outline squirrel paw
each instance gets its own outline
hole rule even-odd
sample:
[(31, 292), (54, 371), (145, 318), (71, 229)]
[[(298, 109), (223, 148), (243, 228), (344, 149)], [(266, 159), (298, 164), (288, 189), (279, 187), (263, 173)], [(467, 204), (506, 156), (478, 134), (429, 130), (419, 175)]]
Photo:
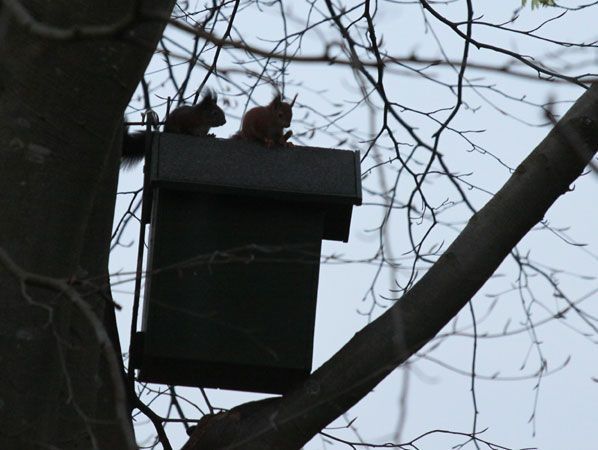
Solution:
[(293, 131), (292, 130), (288, 130), (281, 138), (280, 140), (280, 144), (285, 147), (294, 147), (294, 145), (293, 143), (288, 141), (289, 138), (293, 135)]

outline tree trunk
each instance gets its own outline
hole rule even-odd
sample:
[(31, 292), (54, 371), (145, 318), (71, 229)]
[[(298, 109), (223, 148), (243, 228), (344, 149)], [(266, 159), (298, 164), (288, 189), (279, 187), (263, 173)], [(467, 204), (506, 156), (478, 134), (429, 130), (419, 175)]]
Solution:
[(314, 373), (303, 385), (281, 398), (249, 403), (217, 415), (204, 417), (183, 450), (241, 449), (246, 450), (295, 450), (300, 448), (319, 431), (365, 396), (392, 371), (424, 345), (464, 307), (526, 233), (540, 221), (549, 208), (569, 187), (581, 173), (598, 149), (598, 85), (593, 85), (576, 103), (544, 140), (520, 165), (500, 191), (477, 213), (442, 256), (412, 289), (385, 313), (358, 333), (335, 355)]
[[(0, 268), (0, 359), (0, 448), (13, 449), (57, 448), (64, 449), (112, 448), (125, 449), (135, 447), (130, 424), (117, 418), (126, 416), (123, 403), (104, 395), (117, 392), (113, 376), (105, 377), (102, 352), (114, 352), (99, 343), (89, 317), (102, 321), (106, 304), (107, 261), (120, 147), (114, 143), (121, 125), (123, 111), (153, 52), (166, 22), (162, 21), (143, 21), (133, 6), (141, 2), (140, 10), (169, 16), (174, 0), (106, 0), (98, 3), (79, 0), (21, 1), (23, 9), (6, 2), (0, 7), (0, 207), (0, 248), (3, 258)], [(73, 296), (69, 286), (77, 286), (79, 294)], [(91, 306), (96, 316), (82, 313)], [(98, 287), (80, 281), (88, 279)]]

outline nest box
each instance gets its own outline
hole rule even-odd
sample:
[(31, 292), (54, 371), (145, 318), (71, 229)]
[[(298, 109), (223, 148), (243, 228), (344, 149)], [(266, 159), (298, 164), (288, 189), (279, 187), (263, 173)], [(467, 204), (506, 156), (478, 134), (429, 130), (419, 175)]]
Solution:
[(139, 370), (139, 379), (148, 382), (274, 393), (284, 393), (310, 375), (321, 247), (322, 238), (347, 242), (353, 205), (361, 203), (360, 161), (358, 152), (310, 147), (269, 148), (243, 141), (158, 133), (153, 136), (150, 179), (151, 191), (151, 213), (146, 220), (151, 224), (142, 329), (136, 336), (134, 364)]

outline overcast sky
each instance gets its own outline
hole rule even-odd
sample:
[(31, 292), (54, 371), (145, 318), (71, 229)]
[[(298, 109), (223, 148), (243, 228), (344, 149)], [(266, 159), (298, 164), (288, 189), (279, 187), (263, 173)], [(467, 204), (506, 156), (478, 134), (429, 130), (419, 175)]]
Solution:
[[(472, 301), (479, 324), (475, 390), (479, 412), (477, 430), (487, 429), (482, 438), (509, 448), (537, 447), (543, 449), (595, 449), (598, 400), (597, 334), (575, 314), (537, 326), (534, 334), (526, 330), (506, 337), (486, 338), (481, 336), (526, 328), (526, 308), (537, 323), (566, 305), (538, 276), (529, 281), (537, 300), (513, 290), (519, 272), (509, 257)], [(452, 171), (469, 175), (466, 180), (478, 188), (466, 191), (478, 209), (508, 178), (513, 169), (549, 132), (541, 109), (533, 105), (556, 99), (555, 112), (563, 113), (584, 90), (571, 84), (541, 82), (469, 68), (466, 75), (472, 86), (464, 90), (466, 104), (451, 124), (479, 147), (475, 151), (460, 134), (444, 132), (439, 147)], [(433, 341), (404, 367), (395, 371), (368, 396), (331, 426), (342, 427), (352, 420), (364, 441), (377, 444), (393, 441), (400, 415), (407, 415), (400, 441), (405, 442), (433, 429), (470, 433), (474, 414), (471, 390), (472, 337), (454, 336)], [(384, 208), (366, 205), (354, 209), (349, 243), (324, 242), (323, 255), (342, 254), (354, 263), (321, 265), (313, 364), (314, 370), (334, 354), (353, 334), (384, 311), (367, 294), (378, 266), (356, 262), (374, 255), (379, 244), (379, 234), (371, 230), (380, 224)], [(590, 278), (598, 274), (598, 214), (596, 206), (598, 176), (590, 173), (576, 181), (573, 191), (558, 200), (545, 219), (551, 228), (540, 226), (521, 242), (517, 250), (544, 266), (560, 268), (559, 287), (574, 300), (583, 300), (579, 307), (596, 318), (597, 282)], [(286, 95), (299, 94), (293, 125), (297, 144), (331, 147), (346, 139), (341, 147), (365, 151), (373, 122), (379, 128), (382, 114), (377, 109), (372, 117), (364, 103), (353, 109), (360, 96), (354, 74), (346, 67), (292, 63), (286, 73)], [(417, 2), (381, 2), (376, 21), (378, 33), (389, 55), (405, 57), (414, 54), (422, 58), (442, 58), (442, 52), (459, 62), (464, 43), (448, 28), (426, 14), (427, 23)], [(390, 65), (385, 86), (391, 100), (411, 109), (427, 112), (455, 106), (455, 97), (451, 90), (429, 78), (455, 85), (457, 78), (454, 68), (439, 66), (425, 70), (428, 80), (412, 71)], [(472, 32), (476, 39), (528, 55), (559, 71), (568, 64), (586, 63), (566, 70), (566, 74), (598, 73), (597, 48), (563, 48), (545, 41), (478, 25)], [(375, 285), (376, 301), (389, 306), (396, 297), (394, 280), (404, 283), (410, 274), (411, 261), (404, 210), (395, 210), (389, 220), (387, 251), (404, 264), (394, 273), (386, 267)], [(262, 13), (255, 6), (238, 12), (235, 32), (254, 45), (271, 48), (268, 39), (281, 39), (280, 7), (262, 5)], [(571, 11), (541, 28), (536, 34), (561, 41), (588, 42), (597, 40), (598, 5), (577, 12)], [(234, 85), (212, 77), (207, 84), (217, 91), (228, 118), (226, 126), (214, 130), (218, 137), (227, 137), (238, 129), (244, 103)], [(386, 138), (362, 164), (364, 188), (379, 190), (382, 170), (387, 184), (396, 179), (398, 161), (369, 171), (379, 161), (393, 157)], [(466, 209), (458, 204), (441, 215), (451, 226), (437, 226), (426, 242), (428, 248), (441, 244), (444, 250), (470, 216)], [(475, 16), (499, 24), (509, 19), (520, 2), (513, 0), (504, 2), (474, 2)], [(154, 104), (175, 92), (168, 82), (162, 59), (156, 56), (148, 70)], [(133, 282), (116, 288), (115, 299), (125, 308), (117, 313), (123, 347), (127, 349)], [(528, 30), (565, 11), (553, 8), (532, 11), (528, 5), (511, 28)], [(438, 176), (423, 187), (435, 204), (459, 200), (457, 192)], [(337, 39), (334, 28), (326, 27), (306, 35), (301, 54), (320, 54), (324, 42)], [(415, 112), (404, 111), (403, 116), (429, 145), (439, 124)], [(260, 395), (208, 390), (209, 399), (218, 407), (232, 407)], [(112, 273), (134, 270), (136, 247), (115, 249), (111, 262)], [(420, 441), (420, 449), (447, 449), (468, 439), (458, 436), (437, 434)], [(496, 66), (515, 61), (498, 53), (471, 48), (470, 62)], [(287, 15), (289, 30), (299, 29), (307, 16), (304, 2), (293, 2)], [(120, 192), (141, 187), (141, 167), (121, 173)], [(467, 19), (464, 0), (445, 6), (434, 6), (453, 21)], [(471, 333), (471, 315), (466, 307), (444, 333), (456, 329)], [(175, 449), (187, 440), (181, 424), (166, 427)], [(315, 438), (305, 447), (309, 450), (349, 447)], [(265, 85), (256, 90), (253, 101), (262, 105), (270, 100), (272, 89)], [(340, 109), (345, 113), (337, 129), (317, 115), (330, 116)], [(395, 124), (391, 125), (407, 152), (410, 141), (405, 131)], [(181, 393), (203, 407), (198, 389), (181, 389)], [(189, 49), (192, 39), (172, 30), (167, 34)], [(230, 54), (223, 52), (218, 65), (223, 69), (236, 66)], [(150, 424), (136, 428), (139, 442), (153, 433)], [(333, 435), (356, 441), (357, 437), (351, 430), (330, 430)], [(400, 181), (398, 199), (404, 200), (409, 194), (411, 185)], [(405, 411), (400, 406), (407, 366), (409, 370)], [(548, 374), (537, 377), (541, 354), (548, 363)], [(126, 210), (128, 198), (121, 195), (115, 220)], [(191, 85), (200, 83), (206, 71), (197, 67)], [(518, 72), (534, 75), (533, 70), (516, 63)], [(126, 234), (131, 242), (137, 235), (136, 224)], [(305, 136), (314, 127), (321, 127), (310, 141)], [(364, 193), (364, 203), (381, 200)], [(235, 82), (254, 82), (236, 74)], [(200, 416), (188, 407), (189, 418)], [(129, 119), (140, 118), (131, 108)], [(443, 121), (450, 110), (436, 116)], [(163, 116), (163, 106), (155, 109)], [(471, 442), (463, 448), (476, 448)]]

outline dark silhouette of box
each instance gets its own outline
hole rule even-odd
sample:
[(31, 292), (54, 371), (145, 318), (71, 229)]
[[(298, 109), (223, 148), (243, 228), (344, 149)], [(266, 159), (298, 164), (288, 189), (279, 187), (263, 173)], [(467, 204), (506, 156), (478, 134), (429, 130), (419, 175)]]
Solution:
[(359, 152), (307, 147), (269, 148), (243, 141), (154, 133), (151, 168), (152, 201), (150, 238), (142, 330), (136, 337), (134, 360), (141, 381), (283, 394), (310, 375), (321, 244), (321, 239), (348, 240), (352, 205), (361, 203)]

